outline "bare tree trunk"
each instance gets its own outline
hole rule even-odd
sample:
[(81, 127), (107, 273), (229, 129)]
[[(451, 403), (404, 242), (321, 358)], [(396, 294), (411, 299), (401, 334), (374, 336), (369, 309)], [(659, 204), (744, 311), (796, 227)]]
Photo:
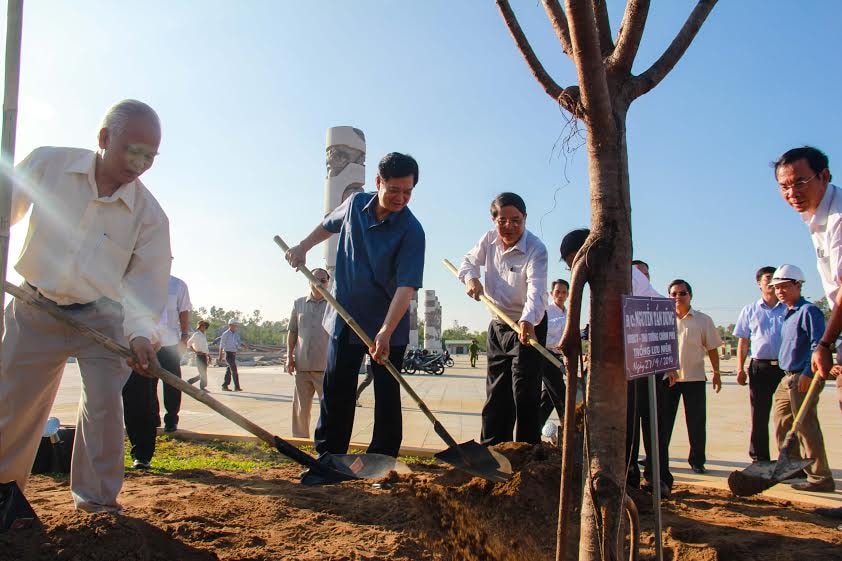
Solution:
[(587, 474), (583, 498), (579, 557), (581, 561), (619, 560), (622, 554), (616, 549), (624, 511), (622, 492), (625, 476), (625, 447), (627, 385), (624, 372), (621, 302), (622, 294), (630, 294), (632, 253), (629, 198), (629, 182), (625, 135), (625, 111), (615, 115), (615, 131), (612, 139), (589, 130), (588, 143), (592, 209), (592, 232), (586, 256), (589, 282), (591, 289), (590, 371), (586, 396), (585, 467)]

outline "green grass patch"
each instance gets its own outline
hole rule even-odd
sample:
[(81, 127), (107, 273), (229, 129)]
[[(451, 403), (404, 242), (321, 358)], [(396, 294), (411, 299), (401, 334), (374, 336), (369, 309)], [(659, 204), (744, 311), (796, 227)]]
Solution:
[[(273, 467), (285, 463), (289, 463), (288, 459), (264, 444), (247, 441), (223, 441), (219, 440), (191, 441), (160, 435), (157, 439), (155, 453), (151, 463), (152, 471), (171, 472), (182, 470), (205, 469), (213, 469), (246, 472)], [(126, 445), (125, 461), (126, 467), (130, 468), (132, 464), (130, 453), (130, 444), (127, 440)]]

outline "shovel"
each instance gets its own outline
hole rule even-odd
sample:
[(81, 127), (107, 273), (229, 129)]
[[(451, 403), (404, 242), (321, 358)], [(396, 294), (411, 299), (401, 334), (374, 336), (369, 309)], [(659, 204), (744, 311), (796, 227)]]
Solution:
[(813, 463), (815, 459), (791, 459), (790, 454), (798, 445), (797, 435), (804, 417), (816, 403), (818, 396), (821, 380), (818, 375), (814, 373), (810, 386), (793, 422), (793, 426), (787, 434), (776, 462), (758, 462), (750, 465), (741, 471), (735, 471), (730, 474), (728, 480), (729, 487), (733, 494), (739, 496), (749, 496), (763, 491), (782, 481), (790, 478)]
[[(493, 482), (501, 482), (510, 479), (512, 474), (510, 462), (503, 455), (472, 440), (459, 445), (433, 414), (424, 402), (406, 381), (387, 357), (383, 364), (400, 385), (411, 397), (433, 425), (435, 431), (449, 447), (445, 450), (437, 453), (435, 457), (463, 471)], [(324, 289), (306, 266), (302, 265), (297, 268), (320, 293), (364, 343), (370, 348), (374, 346), (373, 341), (330, 292)], [(274, 236), (274, 241), (286, 253), (290, 248), (280, 236)]]
[[(283, 439), (268, 432), (225, 405), (171, 373), (157, 365), (151, 364), (146, 372), (196, 399), (274, 448), (292, 460), (308, 468), (308, 472), (302, 479), (302, 483), (307, 484), (335, 483), (347, 480), (360, 479), (375, 479), (383, 477), (391, 471), (402, 472), (410, 472), (406, 465), (389, 456), (377, 454), (353, 455), (331, 455), (319, 461)], [(5, 282), (5, 291), (21, 301), (38, 308), (82, 334), (102, 344), (106, 349), (126, 358), (133, 358), (131, 351), (105, 335), (88, 327), (66, 314), (53, 303), (41, 298), (33, 292)]]

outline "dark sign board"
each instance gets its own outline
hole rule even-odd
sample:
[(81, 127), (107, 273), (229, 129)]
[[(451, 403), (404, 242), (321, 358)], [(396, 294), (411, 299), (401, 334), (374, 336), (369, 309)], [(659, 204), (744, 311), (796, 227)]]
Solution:
[(666, 298), (654, 298), (623, 296), (623, 324), (626, 378), (630, 380), (650, 375), (654, 373), (678, 369), (678, 343), (674, 300)]

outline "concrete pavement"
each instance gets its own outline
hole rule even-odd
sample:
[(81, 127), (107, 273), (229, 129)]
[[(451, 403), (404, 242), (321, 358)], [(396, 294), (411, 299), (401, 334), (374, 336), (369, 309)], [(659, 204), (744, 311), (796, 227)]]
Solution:
[[(686, 461), (689, 448), (683, 415), (679, 413), (675, 426), (670, 451), (671, 468), (678, 482), (726, 489), (728, 473), (747, 466), (750, 428), (748, 388), (737, 385), (735, 377), (728, 373), (735, 371), (735, 360), (722, 361), (723, 387), (719, 394), (708, 391), (707, 442), (708, 474), (694, 475)], [(455, 365), (440, 376), (426, 375), (407, 376), (407, 380), (457, 441), (479, 440), (481, 422), (480, 414), (485, 396), (485, 362), (482, 356), (477, 368), (471, 369), (466, 357), (457, 356)], [(220, 388), (224, 368), (209, 369), (209, 388), (212, 396), (272, 433), (288, 439), (291, 434), (293, 378), (280, 367), (240, 367), (240, 376), (243, 393), (223, 392)], [(842, 507), (842, 414), (837, 405), (835, 384), (828, 384), (823, 392), (819, 405), (819, 414), (828, 455), (838, 489), (834, 494), (798, 492), (781, 483), (764, 493), (770, 496), (827, 506)], [(221, 437), (247, 437), (248, 433), (188, 396), (184, 396), (180, 414), (179, 431), (185, 437), (211, 435)], [(404, 453), (427, 455), (443, 449), (444, 445), (426, 418), (408, 396), (403, 393)], [(68, 363), (52, 413), (65, 424), (74, 424), (81, 385), (77, 364)], [(352, 442), (363, 450), (370, 440), (373, 424), (373, 391), (370, 385), (361, 396), (362, 407), (357, 408)], [(182, 367), (183, 378), (190, 378), (198, 373), (194, 367)], [(311, 424), (311, 435), (318, 415), (318, 403), (314, 400)]]

